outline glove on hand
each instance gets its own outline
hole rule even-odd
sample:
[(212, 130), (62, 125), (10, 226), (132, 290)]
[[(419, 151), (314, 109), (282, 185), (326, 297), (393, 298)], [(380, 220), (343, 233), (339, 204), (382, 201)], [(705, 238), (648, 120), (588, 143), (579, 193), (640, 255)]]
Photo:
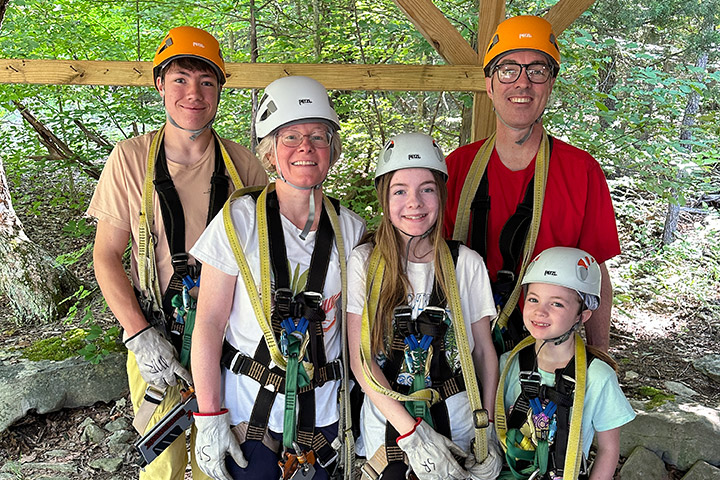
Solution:
[(188, 384), (192, 384), (192, 379), (188, 371), (181, 365), (176, 357), (176, 351), (170, 342), (166, 339), (153, 327), (147, 327), (124, 342), (127, 348), (134, 353), (141, 376), (148, 384), (160, 389), (176, 385), (176, 375), (181, 378)]
[(495, 432), (494, 425), (491, 424), (486, 430), (488, 450), (488, 455), (483, 463), (477, 463), (474, 454), (467, 457), (464, 465), (470, 474), (469, 478), (472, 480), (493, 480), (498, 477), (502, 468), (504, 456), (501, 450), (500, 445)]
[(229, 413), (226, 408), (219, 412), (207, 414), (195, 413), (194, 417), (197, 430), (195, 445), (196, 462), (202, 471), (215, 480), (233, 480), (225, 466), (225, 458), (227, 454), (231, 455), (237, 465), (242, 468), (247, 467), (248, 463), (235, 436), (232, 432), (229, 421)]
[(396, 443), (406, 454), (413, 471), (420, 480), (467, 479), (468, 473), (458, 463), (452, 455), (457, 455), (464, 458), (468, 455), (449, 439), (437, 432), (419, 418), (413, 431), (398, 438)]

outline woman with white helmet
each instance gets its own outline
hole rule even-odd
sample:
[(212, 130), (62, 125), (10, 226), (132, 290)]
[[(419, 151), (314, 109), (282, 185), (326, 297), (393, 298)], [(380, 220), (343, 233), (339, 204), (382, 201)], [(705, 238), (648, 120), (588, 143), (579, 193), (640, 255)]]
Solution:
[(501, 478), (518, 479), (536, 478), (545, 480), (588, 478), (588, 470), (585, 463), (593, 438), (597, 434), (597, 455), (589, 479), (613, 479), (619, 456), (619, 428), (634, 418), (635, 414), (618, 385), (614, 361), (599, 349), (586, 345), (577, 332), (599, 306), (601, 289), (601, 269), (596, 260), (583, 250), (567, 247), (553, 247), (543, 251), (530, 263), (522, 280), (525, 294), (523, 322), (530, 335), (512, 351), (503, 355), (500, 362), (503, 367), (495, 412), (499, 438), (506, 453), (507, 471)]
[(362, 469), (369, 478), (404, 479), (409, 472), (421, 479), (495, 479), (500, 467), (499, 449), (488, 425), (497, 383), (497, 361), (490, 335), (490, 319), (495, 312), (488, 276), (482, 259), (477, 253), (455, 242), (446, 242), (442, 237), (442, 217), (447, 196), (446, 186), (447, 172), (443, 153), (431, 137), (418, 133), (396, 135), (385, 145), (378, 159), (375, 182), (383, 215), (380, 225), (369, 241), (354, 250), (349, 262), (348, 326), (351, 366), (355, 377), (366, 394), (360, 417), (361, 438), (368, 461)]
[(334, 478), (338, 475), (339, 423), (338, 391), (344, 378), (342, 357), (344, 277), (346, 257), (364, 233), (363, 220), (323, 194), (322, 185), (330, 168), (340, 155), (339, 121), (323, 85), (307, 77), (284, 77), (269, 84), (261, 100), (255, 123), (259, 142), (258, 154), (269, 173), (277, 173), (278, 181), (261, 190), (236, 192), (193, 248), (192, 253), (205, 264), (193, 339), (192, 360), (199, 411), (195, 418), (198, 431), (196, 450), (199, 466), (214, 479), (269, 478)]

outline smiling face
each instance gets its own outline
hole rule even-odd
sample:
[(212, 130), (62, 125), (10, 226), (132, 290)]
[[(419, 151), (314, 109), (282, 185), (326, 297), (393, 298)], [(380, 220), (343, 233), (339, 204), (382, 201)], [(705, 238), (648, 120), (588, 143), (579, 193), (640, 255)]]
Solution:
[[(487, 94), (492, 100), (497, 115), (509, 126), (520, 129), (528, 127), (542, 115), (548, 101), (555, 79), (551, 77), (546, 83), (538, 84), (530, 82), (524, 68), (518, 79), (514, 83), (504, 84), (499, 82), (496, 73), (486, 79)], [(499, 60), (498, 64), (509, 63), (523, 64), (540, 63), (549, 64), (547, 56), (541, 52), (530, 50), (523, 50), (507, 54)], [(501, 128), (502, 122), (498, 123), (498, 128)]]
[(193, 70), (181, 67), (176, 64), (170, 64), (163, 76), (156, 79), (157, 88), (163, 98), (166, 111), (175, 122), (182, 127), (189, 130), (201, 129), (213, 119), (217, 111), (219, 95), (219, 87), (216, 75), (210, 68), (206, 70)]
[(526, 328), (535, 339), (548, 340), (564, 334), (579, 320), (584, 323), (590, 316), (592, 312), (588, 310), (581, 311), (582, 300), (576, 291), (566, 287), (544, 283), (530, 283), (527, 288), (523, 312), (523, 320)]
[(390, 182), (388, 204), (388, 214), (392, 225), (405, 234), (412, 236), (417, 236), (425, 234), (436, 224), (439, 208), (438, 184), (431, 170), (420, 168), (409, 168), (395, 171)]
[[(293, 125), (279, 129), (275, 137), (276, 156), (270, 151), (270, 160), (275, 169), (281, 172), (286, 181), (300, 187), (312, 187), (322, 183), (326, 177), (330, 166), (331, 147), (318, 147), (311, 139), (315, 137), (326, 137), (329, 131), (328, 126), (320, 122), (312, 122)], [(287, 147), (281, 139), (284, 135), (288, 135), (288, 131), (298, 133), (292, 137), (302, 136), (302, 142), (295, 147)]]

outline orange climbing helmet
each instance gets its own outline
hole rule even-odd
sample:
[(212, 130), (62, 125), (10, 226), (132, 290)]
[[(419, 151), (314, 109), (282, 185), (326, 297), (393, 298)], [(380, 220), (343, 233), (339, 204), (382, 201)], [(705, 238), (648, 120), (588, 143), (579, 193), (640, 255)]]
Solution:
[(551, 25), (546, 19), (536, 16), (524, 15), (508, 18), (499, 24), (486, 50), (483, 65), (486, 77), (490, 77), (492, 69), (502, 55), (519, 50), (534, 50), (547, 54), (554, 62), (554, 75), (557, 75), (560, 64), (560, 51)]
[(221, 87), (226, 82), (225, 65), (219, 44), (213, 35), (201, 29), (188, 26), (182, 26), (171, 29), (162, 41), (155, 54), (153, 61), (153, 69), (154, 81), (159, 76), (163, 68), (173, 60), (180, 58), (195, 58), (207, 62), (212, 67), (216, 74)]

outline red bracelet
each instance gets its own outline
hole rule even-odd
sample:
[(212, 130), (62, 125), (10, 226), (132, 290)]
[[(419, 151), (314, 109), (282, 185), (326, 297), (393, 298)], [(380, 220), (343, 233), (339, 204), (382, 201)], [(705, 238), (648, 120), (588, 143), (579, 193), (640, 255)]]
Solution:
[(218, 412), (208, 412), (210, 413), (202, 412), (204, 413), (197, 412), (193, 413), (193, 416), (199, 416), (204, 417), (217, 416), (222, 415), (228, 412), (228, 411), (225, 407)]
[(410, 431), (404, 434), (397, 437), (396, 442), (411, 435), (413, 433), (414, 433), (417, 427), (422, 421), (421, 417), (416, 417), (416, 422), (413, 427)]

